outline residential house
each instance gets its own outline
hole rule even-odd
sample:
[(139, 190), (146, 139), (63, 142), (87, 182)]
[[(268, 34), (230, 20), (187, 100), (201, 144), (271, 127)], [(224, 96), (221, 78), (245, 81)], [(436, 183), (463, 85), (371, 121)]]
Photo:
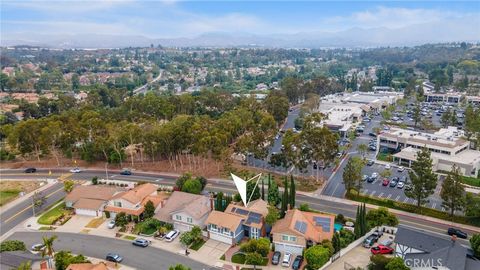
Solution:
[(132, 189), (119, 193), (112, 197), (105, 209), (105, 210), (110, 212), (113, 217), (117, 214), (121, 212), (134, 216), (139, 217), (144, 211), (144, 206), (148, 201), (152, 201), (156, 209), (161, 206), (164, 200), (166, 200), (167, 196), (166, 194), (157, 194), (157, 186), (153, 184), (148, 183), (139, 185)]
[(165, 203), (163, 207), (155, 214), (155, 218), (161, 221), (173, 224), (174, 228), (183, 231), (188, 231), (195, 226), (199, 226), (200, 228), (204, 228), (204, 223), (213, 208), (213, 203), (209, 196), (192, 194), (175, 190)]
[(256, 239), (266, 236), (266, 228), (264, 220), (265, 217), (268, 213), (268, 205), (264, 200), (259, 199), (249, 203), (251, 204), (247, 207), (235, 204), (231, 204), (226, 208), (225, 212), (217, 211), (213, 211), (205, 222), (209, 236), (209, 238), (232, 245), (239, 242), (245, 237)]
[(95, 264), (91, 263), (79, 263), (71, 264), (65, 269), (68, 270), (112, 270), (118, 268), (116, 267), (115, 267), (114, 263), (110, 263), (100, 262)]
[(76, 186), (65, 198), (66, 207), (74, 209), (76, 214), (79, 215), (101, 217), (103, 214), (104, 209), (108, 202), (114, 195), (123, 191), (123, 189), (113, 186), (92, 185), (84, 186)]
[(320, 243), (326, 239), (331, 240), (334, 232), (334, 222), (335, 216), (332, 215), (301, 211), (297, 209), (291, 209), (293, 210), (288, 210), (284, 218), (276, 222), (272, 229), (271, 233), (276, 251), (285, 252), (289, 252), (293, 254), (301, 254), (304, 248)]
[(447, 270), (467, 270), (480, 269), (480, 261), (471, 259), (467, 255), (468, 251), (466, 247), (453, 238), (448, 239), (448, 236), (443, 237), (424, 231), (407, 228), (403, 226), (399, 226), (395, 238), (395, 256), (404, 259), (406, 265), (414, 270), (438, 269)]

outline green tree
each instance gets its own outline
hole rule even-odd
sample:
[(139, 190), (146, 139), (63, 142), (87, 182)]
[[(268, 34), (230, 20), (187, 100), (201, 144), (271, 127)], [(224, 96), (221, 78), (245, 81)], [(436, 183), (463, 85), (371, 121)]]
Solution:
[(70, 193), (73, 189), (75, 184), (73, 180), (65, 180), (64, 183), (64, 188), (65, 192)]
[(329, 254), (330, 253), (329, 249), (324, 247), (320, 245), (316, 245), (307, 249), (304, 254), (308, 265), (308, 269), (318, 269), (322, 267), (325, 263), (327, 263), (330, 257)]
[(188, 267), (181, 264), (178, 264), (174, 266), (170, 266), (169, 269), (170, 270), (190, 270), (192, 269)]
[(480, 234), (474, 234), (470, 239), (469, 241), (472, 249), (476, 257), (480, 258)]
[(265, 107), (266, 111), (272, 115), (277, 123), (277, 124), (281, 124), (284, 121), (288, 114), (289, 106), (289, 102), (287, 98), (283, 95), (275, 91), (272, 91), (266, 98), (263, 102), (263, 106)]
[(417, 156), (416, 161), (414, 161), (409, 172), (409, 176), (411, 180), (412, 189), (404, 192), (406, 196), (415, 200), (418, 207), (428, 202), (428, 197), (433, 194), (437, 184), (437, 176), (433, 173), (432, 168), (432, 160), (430, 156), (430, 152), (427, 148), (423, 148), (417, 152)]
[(0, 243), (0, 252), (11, 251), (25, 251), (26, 249), (25, 243), (21, 241), (17, 240), (7, 240)]
[(32, 270), (31, 261), (25, 261), (27, 262), (23, 262), (15, 269), (18, 270)]
[(368, 151), (368, 146), (366, 144), (362, 143), (357, 146), (357, 149), (359, 153), (362, 157), (363, 158), (365, 158), (365, 156)]
[(247, 253), (258, 253), (265, 258), (268, 254), (270, 250), (270, 243), (269, 239), (265, 238), (260, 238), (258, 239), (249, 239), (249, 241), (241, 245), (240, 248), (241, 251)]
[(294, 175), (290, 175), (290, 188), (289, 195), (290, 197), (289, 201), (290, 207), (291, 209), (295, 208), (296, 197), (295, 182), (293, 176)]
[(257, 265), (262, 265), (264, 261), (264, 259), (262, 255), (256, 252), (245, 253), (245, 264), (251, 265), (255, 266), (254, 267), (255, 270)]
[(215, 210), (220, 211), (224, 211), (224, 205), (223, 194), (224, 193), (220, 192), (218, 193), (217, 193), (216, 197)]
[(271, 181), (269, 177), (269, 181), (268, 192), (267, 190), (268, 195), (267, 199), (269, 204), (275, 206), (277, 206), (281, 199), (280, 198), (280, 194), (278, 186), (273, 178)]
[(184, 192), (185, 192), (193, 194), (200, 194), (202, 190), (202, 186), (199, 180), (195, 179), (188, 179), (183, 185), (181, 190)]
[(288, 198), (288, 182), (286, 177), (285, 176), (284, 183), (284, 191), (282, 197), (281, 210), (280, 214), (282, 218), (285, 216), (286, 212), (288, 209), (288, 203), (289, 205)]
[(261, 193), (261, 199), (264, 200), (265, 200), (265, 193), (264, 182), (264, 178), (261, 178), (261, 186), (262, 184)]
[(144, 207), (143, 218), (147, 219), (153, 217), (155, 212), (155, 207), (152, 201), (150, 200), (148, 200), (145, 205)]
[(98, 176), (97, 178), (96, 176), (92, 178), (91, 181), (93, 185), (97, 185), (98, 183)]
[(184, 184), (187, 180), (191, 180), (192, 179), (192, 175), (189, 173), (184, 173), (183, 175), (179, 177), (176, 181), (176, 188), (177, 186), (178, 190), (182, 190)]
[(280, 214), (278, 210), (275, 206), (269, 205), (268, 208), (268, 213), (265, 218), (265, 223), (271, 226), (272, 226), (276, 223), (280, 216)]
[(368, 270), (384, 270), (386, 269), (386, 265), (393, 259), (387, 257), (383, 255), (377, 254), (379, 255), (372, 255), (370, 258), (370, 262), (368, 265)]
[(420, 104), (417, 102), (416, 102), (412, 111), (413, 111), (412, 117), (414, 121), (414, 126), (417, 127), (417, 125), (421, 120), (421, 115)]
[(251, 181), (247, 182), (247, 200), (250, 199), (250, 201), (253, 201), (261, 198), (260, 190), (256, 182), (254, 181)]
[(9, 80), (9, 79), (8, 75), (7, 75), (2, 72), (1, 74), (0, 72), (0, 88), (2, 92), (4, 92), (6, 88), (7, 84), (7, 83)]
[(332, 245), (334, 249), (334, 253), (336, 253), (340, 251), (342, 247), (341, 246), (341, 241), (339, 233), (334, 233), (332, 240)]
[(461, 182), (461, 177), (459, 169), (456, 165), (453, 165), (451, 171), (444, 180), (442, 184), (442, 188), (440, 194), (441, 199), (442, 197), (442, 205), (446, 210), (450, 212), (450, 216), (454, 215), (455, 211), (462, 211), (465, 207), (465, 189)]
[(72, 255), (70, 251), (62, 251), (64, 250), (57, 252), (54, 257), (55, 263), (55, 269), (58, 270), (63, 270), (67, 269), (70, 264), (85, 263), (91, 262), (87, 260), (87, 258), (80, 254), (76, 256)]
[(405, 265), (403, 259), (399, 257), (394, 257), (386, 264), (385, 269), (386, 270), (409, 270), (410, 268)]
[(345, 186), (347, 193), (350, 193), (353, 189), (357, 192), (359, 192), (362, 186), (361, 171), (363, 164), (362, 160), (359, 159), (361, 158), (354, 156), (356, 157), (350, 157), (348, 160), (343, 172), (343, 182)]
[(123, 227), (127, 225), (128, 224), (128, 220), (127, 216), (125, 212), (119, 212), (115, 217), (115, 225), (121, 227)]
[(391, 226), (397, 226), (399, 222), (397, 217), (393, 214), (388, 211), (388, 208), (382, 207), (377, 208), (379, 209), (370, 209), (366, 215), (366, 219), (368, 222), (368, 227), (372, 228), (373, 227), (384, 225)]
[(480, 217), (480, 196), (478, 195), (467, 192), (466, 195), (466, 202), (465, 215), (469, 217)]

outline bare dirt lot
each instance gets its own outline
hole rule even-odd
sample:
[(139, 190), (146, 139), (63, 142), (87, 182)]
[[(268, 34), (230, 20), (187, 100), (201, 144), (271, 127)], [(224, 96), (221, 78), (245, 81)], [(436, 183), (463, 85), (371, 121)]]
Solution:
[(39, 188), (41, 184), (41, 182), (35, 181), (1, 181), (0, 184), (0, 206), (2, 206), (18, 197), (19, 193), (23, 191), (23, 192), (28, 193), (33, 191)]

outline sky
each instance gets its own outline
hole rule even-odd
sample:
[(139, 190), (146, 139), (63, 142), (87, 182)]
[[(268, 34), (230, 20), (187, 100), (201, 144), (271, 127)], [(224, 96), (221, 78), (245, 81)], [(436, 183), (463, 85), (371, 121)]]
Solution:
[(316, 31), (327, 32), (335, 32), (352, 28), (372, 28), (383, 27), (394, 29), (414, 25), (433, 23), (443, 24), (453, 20), (468, 24), (477, 24), (480, 30), (480, 1), (316, 1), (202, 1), (108, 0), (68, 1), (56, 0), (44, 1), (22, 0), (2, 0), (0, 24), (2, 36), (7, 38), (22, 33), (53, 34), (88, 34), (141, 35), (152, 38), (193, 37), (212, 32), (249, 33), (262, 35), (286, 33), (290, 34)]

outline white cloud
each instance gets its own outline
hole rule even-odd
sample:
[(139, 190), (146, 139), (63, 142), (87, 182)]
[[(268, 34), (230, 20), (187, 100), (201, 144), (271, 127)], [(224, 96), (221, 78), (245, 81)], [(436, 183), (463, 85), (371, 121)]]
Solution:
[(24, 9), (30, 9), (48, 13), (55, 13), (59, 12), (66, 13), (79, 13), (102, 10), (110, 9), (111, 8), (130, 4), (135, 2), (135, 0), (71, 0), (73, 1), (65, 0), (46, 0), (48, 1), (40, 0), (26, 0), (24, 1), (4, 1), (6, 6), (14, 7)]

